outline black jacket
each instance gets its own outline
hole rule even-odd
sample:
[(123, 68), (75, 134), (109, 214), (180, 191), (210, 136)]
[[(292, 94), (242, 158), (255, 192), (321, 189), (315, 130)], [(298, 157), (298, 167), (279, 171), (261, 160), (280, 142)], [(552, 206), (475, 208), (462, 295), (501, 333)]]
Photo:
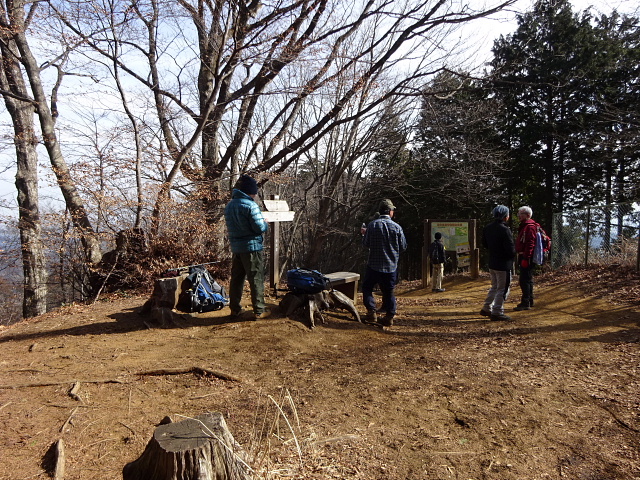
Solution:
[(429, 251), (430, 256), (432, 264), (440, 264), (445, 263), (446, 259), (445, 248), (442, 240), (434, 240), (430, 246)]
[(516, 253), (514, 241), (512, 233), (508, 226), (500, 218), (484, 227), (482, 241), (483, 246), (489, 250), (489, 268), (494, 270), (507, 271), (512, 270), (514, 258)]

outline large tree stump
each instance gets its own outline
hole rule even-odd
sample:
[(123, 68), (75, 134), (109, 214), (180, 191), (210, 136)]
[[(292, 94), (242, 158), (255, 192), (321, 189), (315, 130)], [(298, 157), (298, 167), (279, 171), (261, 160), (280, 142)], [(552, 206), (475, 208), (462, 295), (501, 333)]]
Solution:
[(174, 311), (178, 304), (179, 297), (183, 290), (182, 285), (188, 275), (186, 273), (178, 277), (164, 278), (157, 279), (154, 284), (154, 289), (151, 298), (144, 304), (139, 313), (142, 315), (146, 315), (150, 316), (152, 320), (161, 325), (166, 325), (175, 321), (178, 315)]
[(317, 321), (324, 324), (326, 322), (321, 312), (330, 309), (343, 309), (351, 313), (356, 321), (361, 322), (360, 316), (352, 300), (342, 292), (333, 289), (314, 294), (301, 294), (289, 292), (283, 297), (280, 303), (280, 307), (287, 317), (300, 319), (312, 329), (315, 327)]
[(123, 470), (123, 480), (251, 480), (250, 469), (244, 461), (245, 455), (241, 447), (236, 442), (228, 429), (221, 413), (208, 413), (194, 418), (158, 426), (141, 457), (126, 465)]

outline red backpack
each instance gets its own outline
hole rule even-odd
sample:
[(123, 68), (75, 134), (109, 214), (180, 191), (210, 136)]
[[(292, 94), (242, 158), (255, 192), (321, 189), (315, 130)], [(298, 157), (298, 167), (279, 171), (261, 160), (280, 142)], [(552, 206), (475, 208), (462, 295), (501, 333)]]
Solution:
[(550, 251), (552, 242), (551, 237), (539, 226), (541, 225), (537, 225), (537, 231), (541, 236), (543, 250), (545, 253)]

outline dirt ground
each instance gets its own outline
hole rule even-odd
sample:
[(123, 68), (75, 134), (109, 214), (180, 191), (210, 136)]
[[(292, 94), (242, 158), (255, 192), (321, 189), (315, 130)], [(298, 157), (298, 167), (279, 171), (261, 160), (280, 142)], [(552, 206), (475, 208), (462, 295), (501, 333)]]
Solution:
[[(65, 446), (65, 479), (119, 479), (124, 465), (140, 456), (158, 424), (167, 414), (175, 420), (208, 412), (222, 412), (234, 437), (247, 451), (257, 479), (448, 479), (475, 480), (544, 479), (623, 480), (640, 479), (640, 286), (638, 274), (616, 267), (549, 274), (539, 277), (535, 309), (512, 313), (512, 322), (492, 322), (478, 315), (489, 282), (486, 276), (475, 281), (463, 276), (446, 278), (446, 293), (435, 294), (407, 282), (399, 286), (399, 313), (394, 326), (384, 330), (354, 322), (345, 312), (332, 312), (313, 330), (279, 314), (271, 297), (272, 316), (255, 322), (231, 320), (227, 310), (183, 318), (185, 322), (166, 328), (147, 328), (138, 312), (146, 296), (115, 296), (89, 306), (73, 306), (8, 327), (0, 327), (0, 479), (46, 479), (52, 468), (50, 447), (61, 438)], [(516, 285), (507, 308), (515, 306), (518, 289)]]

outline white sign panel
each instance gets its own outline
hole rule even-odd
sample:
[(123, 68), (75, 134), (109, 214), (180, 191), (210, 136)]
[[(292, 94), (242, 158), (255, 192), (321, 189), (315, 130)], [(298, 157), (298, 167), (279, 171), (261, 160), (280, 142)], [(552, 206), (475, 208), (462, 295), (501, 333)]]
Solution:
[(289, 206), (285, 200), (264, 200), (265, 207), (267, 211), (274, 212), (284, 212), (289, 211)]
[(278, 222), (293, 221), (295, 212), (291, 211), (263, 211), (262, 214), (264, 218), (268, 222)]

